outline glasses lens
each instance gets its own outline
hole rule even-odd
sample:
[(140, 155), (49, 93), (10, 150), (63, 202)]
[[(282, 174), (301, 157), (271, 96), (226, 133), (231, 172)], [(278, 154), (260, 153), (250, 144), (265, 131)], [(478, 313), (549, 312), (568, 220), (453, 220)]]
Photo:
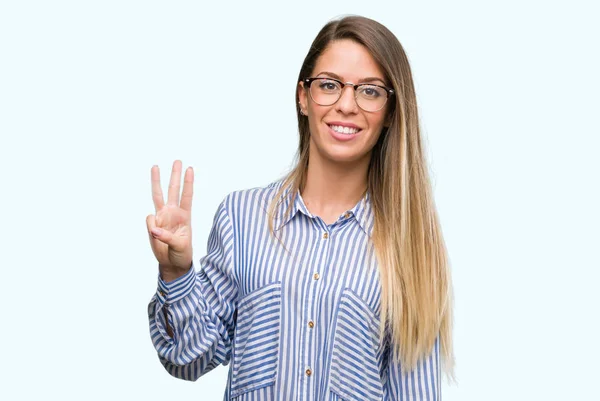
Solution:
[(357, 103), (363, 110), (368, 111), (377, 111), (381, 109), (385, 104), (387, 100), (388, 95), (387, 91), (383, 88), (377, 86), (371, 85), (360, 85), (356, 90), (356, 99)]
[(332, 80), (323, 78), (312, 81), (310, 88), (310, 93), (313, 100), (318, 104), (324, 106), (328, 106), (334, 104), (339, 99), (342, 89), (341, 85), (337, 82)]

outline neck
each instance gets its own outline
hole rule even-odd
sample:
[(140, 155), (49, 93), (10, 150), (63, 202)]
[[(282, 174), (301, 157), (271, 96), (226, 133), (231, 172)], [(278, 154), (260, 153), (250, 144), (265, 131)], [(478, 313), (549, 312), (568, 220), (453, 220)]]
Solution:
[(350, 163), (338, 163), (321, 157), (312, 146), (308, 164), (306, 184), (301, 192), (304, 202), (312, 214), (333, 217), (355, 206), (358, 201), (363, 197), (367, 187), (367, 175), (370, 158), (370, 154), (360, 160)]

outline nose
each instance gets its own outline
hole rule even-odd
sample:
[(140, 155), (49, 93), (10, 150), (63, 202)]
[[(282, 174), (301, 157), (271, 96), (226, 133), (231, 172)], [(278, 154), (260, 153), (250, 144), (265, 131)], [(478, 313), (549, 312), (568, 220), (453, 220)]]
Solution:
[(343, 114), (353, 114), (358, 112), (358, 106), (356, 102), (354, 88), (350, 84), (346, 84), (342, 89), (341, 95), (336, 104), (336, 108)]

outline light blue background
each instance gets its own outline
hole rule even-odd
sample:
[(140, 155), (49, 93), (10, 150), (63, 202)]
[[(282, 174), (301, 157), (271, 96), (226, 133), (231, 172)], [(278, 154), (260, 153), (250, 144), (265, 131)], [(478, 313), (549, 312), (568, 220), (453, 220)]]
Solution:
[(4, 399), (122, 400), (221, 400), (228, 368), (222, 366), (193, 384), (173, 379), (161, 366), (149, 339), (146, 306), (155, 289), (157, 268), (146, 237), (145, 216), (154, 212), (150, 194), (150, 167), (160, 165), (165, 189), (174, 158), (194, 167), (196, 176), (193, 216), (195, 261), (203, 255), (210, 225), (218, 203), (229, 191), (267, 184), (285, 172), (293, 160), (297, 141), (294, 95), (299, 67), (316, 33), (330, 18), (351, 12), (379, 20), (398, 36), (411, 61), (438, 208), (451, 259), (456, 297), (455, 328), (458, 385), (444, 385), (444, 401), (599, 399), (598, 290), (599, 268), (599, 97), (598, 8), (596, 2), (518, 1), (347, 1), (280, 3), (251, 2), (83, 1), (4, 1), (0, 3), (0, 127), (2, 312), (0, 382)]

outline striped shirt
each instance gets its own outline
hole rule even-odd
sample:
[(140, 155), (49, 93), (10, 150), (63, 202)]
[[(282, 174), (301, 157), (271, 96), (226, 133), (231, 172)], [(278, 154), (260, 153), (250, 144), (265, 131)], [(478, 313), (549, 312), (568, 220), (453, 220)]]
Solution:
[[(285, 190), (283, 202), (276, 209), (274, 229), (281, 242), (271, 236), (268, 229), (267, 206), (283, 183), (278, 181), (264, 187), (232, 192), (219, 204), (209, 236), (207, 254), (201, 259), (198, 271), (193, 266), (184, 276), (167, 283), (159, 278), (157, 291), (148, 305), (150, 333), (161, 363), (171, 375), (186, 380), (194, 380), (221, 364), (230, 365), (224, 400), (248, 401), (286, 400), (313, 401), (440, 400), (439, 338), (428, 357), (419, 362), (414, 371), (408, 372), (392, 358), (388, 341), (379, 341), (380, 284), (373, 246), (367, 246), (375, 223), (369, 193), (331, 224), (310, 213), (298, 192), (289, 213), (285, 213), (292, 199), (290, 190)], [(174, 331), (173, 339), (166, 332), (165, 318)]]

